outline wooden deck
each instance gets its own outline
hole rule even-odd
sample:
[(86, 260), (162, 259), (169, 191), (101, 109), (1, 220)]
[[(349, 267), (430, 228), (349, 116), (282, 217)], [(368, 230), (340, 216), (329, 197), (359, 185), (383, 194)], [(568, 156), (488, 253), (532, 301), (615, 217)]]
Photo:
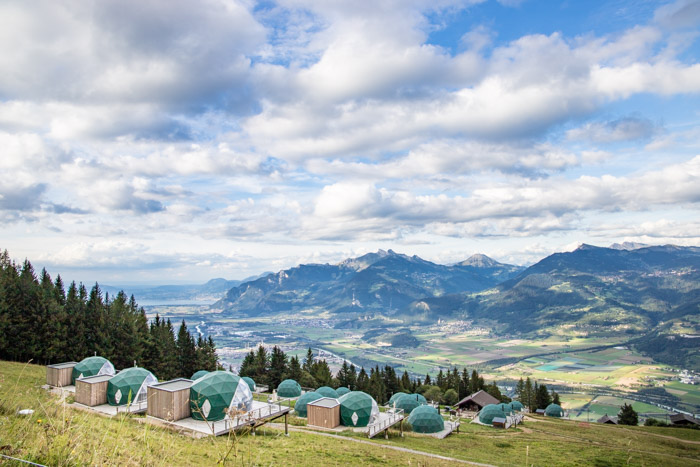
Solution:
[[(254, 432), (256, 428), (282, 416), (285, 416), (285, 427), (287, 427), (287, 416), (291, 408), (282, 404), (283, 401), (271, 404), (258, 401), (253, 401), (253, 408), (251, 411), (238, 415), (233, 418), (213, 422), (196, 420), (191, 417), (171, 422), (158, 419), (159, 421), (171, 426), (202, 434), (218, 436), (248, 427)], [(288, 429), (285, 429), (285, 434), (288, 434)]]
[(402, 427), (402, 422), (405, 418), (403, 409), (391, 409), (385, 412), (380, 412), (378, 419), (372, 424), (368, 425), (367, 430), (368, 437), (372, 438), (383, 431), (387, 437), (387, 430), (394, 425), (401, 423), (401, 431), (403, 434)]
[(460, 424), (458, 420), (456, 421), (445, 421), (443, 430), (439, 432), (430, 435), (438, 439), (443, 439), (453, 432), (455, 431), (459, 431)]

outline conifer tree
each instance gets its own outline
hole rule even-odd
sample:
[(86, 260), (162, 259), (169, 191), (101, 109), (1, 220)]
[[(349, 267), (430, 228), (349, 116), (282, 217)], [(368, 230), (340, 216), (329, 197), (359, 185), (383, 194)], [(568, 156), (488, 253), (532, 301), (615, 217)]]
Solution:
[(278, 346), (274, 346), (270, 358), (270, 368), (268, 372), (268, 384), (272, 387), (277, 387), (282, 381), (284, 376), (287, 371), (287, 357), (283, 351)]
[(471, 394), (470, 392), (471, 388), (469, 373), (467, 369), (463, 367), (462, 375), (460, 380), (459, 393), (459, 401)]
[(624, 403), (621, 407), (618, 416), (618, 424), (623, 425), (628, 425), (637, 426), (639, 422), (637, 412), (633, 408), (631, 404)]
[(369, 377), (366, 372), (363, 366), (357, 376), (356, 386), (355, 390), (367, 392), (369, 385)]
[(298, 382), (301, 380), (303, 370), (302, 369), (299, 360), (298, 356), (292, 356), (290, 359), (289, 365), (285, 379), (292, 379)]
[(188, 330), (184, 318), (178, 332), (177, 342), (178, 358), (178, 375), (184, 377), (188, 377), (197, 371), (197, 365), (195, 344), (193, 338)]

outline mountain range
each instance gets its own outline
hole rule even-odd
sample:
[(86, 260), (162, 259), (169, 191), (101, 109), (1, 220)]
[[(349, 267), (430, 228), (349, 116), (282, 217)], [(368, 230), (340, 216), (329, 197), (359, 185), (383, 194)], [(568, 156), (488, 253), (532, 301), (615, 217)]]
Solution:
[(288, 314), (307, 310), (326, 311), (351, 323), (357, 317), (390, 317), (400, 326), (435, 322), (439, 319), (459, 319), (494, 323), (497, 332), (542, 337), (566, 330), (569, 335), (590, 336), (625, 336), (640, 349), (669, 363), (700, 367), (700, 247), (615, 245), (611, 249), (583, 244), (573, 252), (553, 254), (527, 268), (499, 263), (481, 254), (452, 265), (440, 265), (419, 258), (382, 250), (336, 264), (318, 264), (302, 265), (237, 285), (211, 307), (224, 315), (248, 317), (278, 313)]
[(448, 294), (483, 291), (515, 276), (525, 268), (497, 262), (483, 255), (476, 255), (462, 262), (452, 265), (441, 265), (412, 256), (382, 250), (335, 264), (318, 264), (302, 265), (244, 283), (232, 289), (220, 300), (211, 307), (236, 316), (256, 316), (260, 314), (309, 310), (320, 310), (338, 314), (349, 313), (373, 314), (378, 313), (390, 315), (406, 309), (413, 302), (425, 297), (438, 297)]

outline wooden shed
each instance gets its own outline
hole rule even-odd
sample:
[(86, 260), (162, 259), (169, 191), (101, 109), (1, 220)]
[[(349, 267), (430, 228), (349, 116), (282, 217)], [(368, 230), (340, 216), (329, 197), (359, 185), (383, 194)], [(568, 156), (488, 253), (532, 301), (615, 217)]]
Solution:
[(190, 405), (190, 391), (193, 381), (188, 379), (180, 378), (148, 386), (148, 395), (147, 414), (154, 417), (169, 421), (176, 421), (191, 416)]
[(75, 395), (75, 402), (91, 407), (99, 405), (107, 404), (107, 392), (108, 382), (114, 375), (96, 375), (77, 380), (75, 384), (76, 388)]
[(72, 371), (77, 362), (66, 362), (47, 366), (47, 385), (55, 387), (61, 387), (70, 386), (72, 383)]
[(324, 397), (308, 403), (307, 408), (308, 425), (326, 428), (334, 428), (340, 425), (340, 404), (338, 400), (333, 398)]

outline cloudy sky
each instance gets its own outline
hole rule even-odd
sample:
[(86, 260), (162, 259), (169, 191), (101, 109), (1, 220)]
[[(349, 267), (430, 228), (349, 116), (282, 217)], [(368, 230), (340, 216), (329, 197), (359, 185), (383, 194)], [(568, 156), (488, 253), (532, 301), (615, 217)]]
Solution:
[(527, 264), (584, 242), (603, 246), (622, 241), (700, 246), (700, 1), (400, 0), (197, 0), (49, 0), (43, 1), (1, 0), (0, 15), (0, 248), (69, 279), (107, 284), (204, 282), (214, 276), (235, 279), (309, 262), (334, 262), (383, 247), (443, 263), (456, 262), (480, 251), (503, 262)]

